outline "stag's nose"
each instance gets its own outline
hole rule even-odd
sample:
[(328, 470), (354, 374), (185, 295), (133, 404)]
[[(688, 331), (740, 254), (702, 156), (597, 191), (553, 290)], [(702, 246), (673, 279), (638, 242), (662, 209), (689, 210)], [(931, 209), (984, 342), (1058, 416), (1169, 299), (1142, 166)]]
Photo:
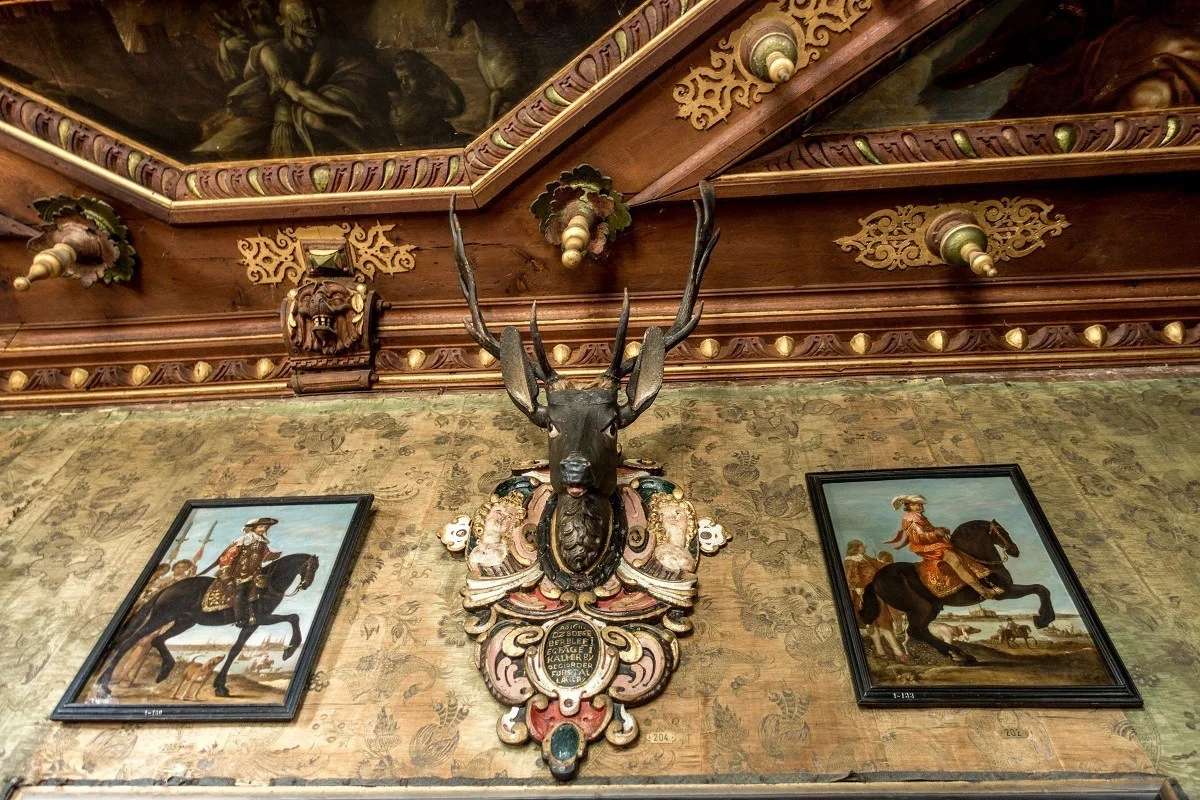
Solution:
[(581, 495), (590, 487), (594, 485), (595, 480), (590, 461), (580, 456), (570, 456), (560, 462), (560, 473), (562, 482), (569, 492), (574, 495)]

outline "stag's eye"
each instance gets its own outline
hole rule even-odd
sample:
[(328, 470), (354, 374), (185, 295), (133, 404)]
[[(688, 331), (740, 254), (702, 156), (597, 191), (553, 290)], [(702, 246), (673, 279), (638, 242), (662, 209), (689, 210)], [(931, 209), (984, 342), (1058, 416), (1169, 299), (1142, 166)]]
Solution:
[(555, 425), (551, 422), (549, 429), (549, 437), (554, 438), (558, 437), (560, 434), (560, 432)]
[(609, 425), (603, 430), (604, 434), (610, 438), (616, 438), (618, 430), (617, 425), (615, 419), (614, 421), (609, 423)]

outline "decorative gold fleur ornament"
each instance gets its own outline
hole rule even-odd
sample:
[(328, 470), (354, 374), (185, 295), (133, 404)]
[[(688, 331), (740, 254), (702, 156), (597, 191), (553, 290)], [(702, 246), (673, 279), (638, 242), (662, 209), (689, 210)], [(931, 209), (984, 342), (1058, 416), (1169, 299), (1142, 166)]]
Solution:
[[(874, 269), (893, 270), (958, 263), (955, 257), (982, 275), (990, 272), (978, 258), (981, 248), (968, 238), (958, 241), (952, 257), (947, 249), (937, 253), (929, 237), (933, 224), (946, 220), (947, 212), (964, 211), (973, 216), (985, 238), (986, 252), (992, 261), (1008, 261), (1026, 256), (1046, 246), (1046, 237), (1058, 237), (1070, 224), (1062, 214), (1051, 215), (1055, 207), (1043, 201), (1029, 198), (1004, 198), (959, 204), (955, 206), (905, 206), (880, 210), (859, 221), (862, 227), (858, 233), (837, 239), (835, 243), (847, 252), (857, 252), (856, 261)], [(946, 226), (945, 234), (937, 239), (942, 244), (969, 225)]]
[(239, 240), (238, 247), (250, 281), (255, 284), (279, 284), (286, 280), (296, 284), (311, 270), (344, 273), (360, 283), (371, 280), (378, 274), (392, 275), (409, 271), (415, 267), (414, 245), (396, 245), (387, 235), (395, 226), (378, 224), (367, 230), (356, 224), (341, 223), (336, 225), (281, 228), (274, 237), (258, 236)]
[(872, 8), (872, 0), (784, 0), (769, 4), (728, 37), (721, 39), (717, 48), (710, 51), (710, 66), (694, 67), (674, 89), (673, 97), (680, 106), (676, 116), (687, 119), (696, 130), (705, 130), (729, 118), (735, 107), (751, 108), (767, 94), (819, 59), (823, 50), (830, 45), (832, 34), (846, 32)]

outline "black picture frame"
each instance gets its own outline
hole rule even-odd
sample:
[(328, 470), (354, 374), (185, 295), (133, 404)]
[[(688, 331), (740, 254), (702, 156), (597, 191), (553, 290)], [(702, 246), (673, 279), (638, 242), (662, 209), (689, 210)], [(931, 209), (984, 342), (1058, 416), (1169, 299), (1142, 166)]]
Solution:
[[(329, 619), (363, 535), (373, 501), (372, 494), (194, 499), (185, 502), (165, 535), (51, 714), (50, 719), (61, 721), (95, 721), (124, 720), (153, 721), (284, 721), (294, 719), (307, 685), (314, 662), (323, 641)], [(119, 629), (150, 579), (155, 567), (161, 562), (194, 510), (212, 508), (289, 506), (350, 503), (355, 505), (310, 626), (301, 645), (291, 679), (281, 704), (197, 702), (186, 705), (165, 703), (88, 704), (76, 701), (107, 653)]]
[[(1141, 707), (1142, 699), (1082, 588), (1019, 465), (999, 464), (970, 466), (819, 472), (805, 475), (839, 620), (841, 634), (851, 671), (858, 704), (865, 707), (1022, 707)], [(1045, 549), (1113, 681), (1111, 686), (1032, 686), (994, 685), (962, 686), (878, 685), (873, 681), (844, 568), (843, 559), (824, 490), (829, 484), (904, 479), (970, 478), (975, 477), (1009, 477)]]

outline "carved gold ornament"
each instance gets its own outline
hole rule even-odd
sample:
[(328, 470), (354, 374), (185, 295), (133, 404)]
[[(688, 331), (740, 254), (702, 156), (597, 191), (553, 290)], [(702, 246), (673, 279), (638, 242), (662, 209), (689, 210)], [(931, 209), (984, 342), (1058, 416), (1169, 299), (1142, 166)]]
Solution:
[(395, 225), (374, 225), (369, 231), (356, 224), (343, 223), (338, 225), (283, 228), (273, 237), (257, 236), (239, 240), (238, 247), (250, 281), (255, 284), (278, 284), (286, 280), (296, 284), (311, 267), (337, 269), (345, 272), (358, 282), (372, 280), (378, 272), (389, 275), (410, 271), (415, 267), (414, 245), (396, 245), (386, 235)]
[(756, 76), (739, 53), (739, 44), (752, 30), (769, 21), (783, 22), (794, 33), (797, 56), (789, 77), (819, 59), (821, 50), (830, 44), (831, 34), (846, 32), (871, 9), (872, 0), (779, 0), (753, 16), (737, 31), (720, 41), (717, 49), (710, 51), (710, 67), (694, 67), (682, 82), (675, 86), (673, 96), (680, 106), (677, 116), (687, 118), (696, 130), (705, 130), (728, 118), (736, 104), (748, 109), (777, 86), (776, 82)]
[(930, 250), (926, 240), (926, 233), (931, 223), (945, 211), (957, 207), (971, 211), (987, 235), (988, 251), (996, 261), (1005, 261), (1026, 256), (1045, 245), (1044, 237), (1060, 235), (1069, 224), (1062, 214), (1051, 215), (1054, 206), (1037, 199), (1019, 198), (1005, 198), (954, 205), (922, 206), (904, 206), (878, 211), (859, 221), (862, 228), (857, 234), (840, 238), (835, 242), (846, 252), (858, 251), (857, 261), (873, 269), (902, 270), (911, 267), (944, 265), (941, 255)]

